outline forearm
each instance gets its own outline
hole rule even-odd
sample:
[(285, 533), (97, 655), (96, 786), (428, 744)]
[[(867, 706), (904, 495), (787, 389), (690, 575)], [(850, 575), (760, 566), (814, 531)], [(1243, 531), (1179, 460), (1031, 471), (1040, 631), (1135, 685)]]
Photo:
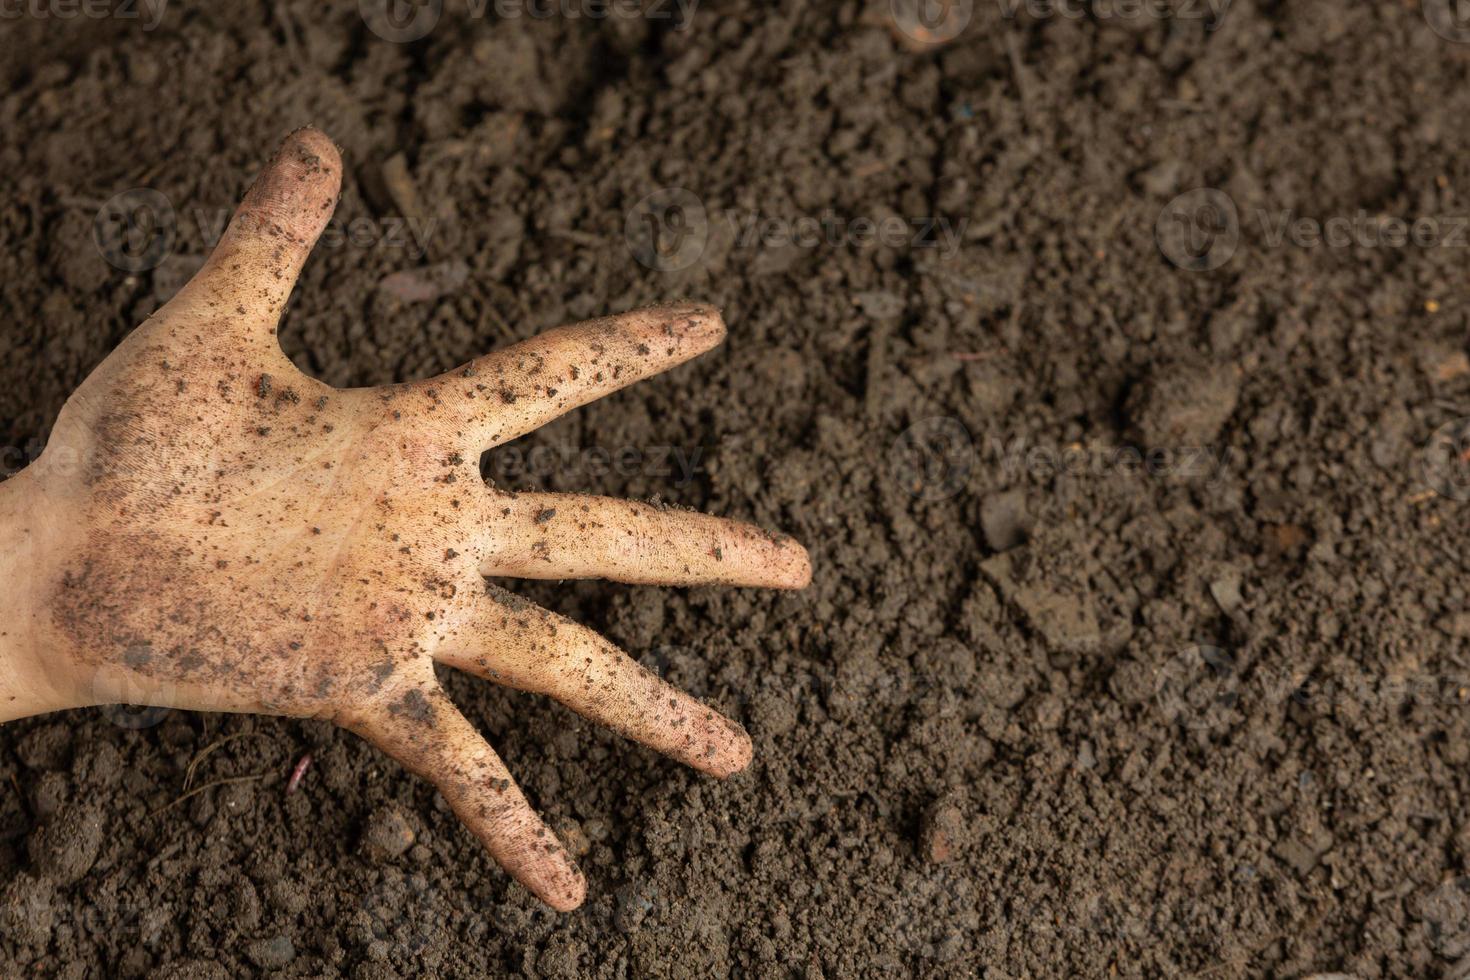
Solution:
[(38, 602), (39, 569), (44, 568), (45, 534), (42, 511), (31, 480), (23, 473), (0, 484), (0, 722), (75, 706), (70, 669), (59, 676), (60, 664), (47, 659)]

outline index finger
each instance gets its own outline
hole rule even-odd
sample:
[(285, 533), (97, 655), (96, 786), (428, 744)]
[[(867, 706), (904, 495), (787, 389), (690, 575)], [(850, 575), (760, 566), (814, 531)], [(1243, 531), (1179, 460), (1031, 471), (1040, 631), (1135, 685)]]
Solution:
[(435, 416), (450, 427), (456, 440), (475, 451), (506, 443), (580, 406), (684, 362), (718, 345), (725, 338), (725, 325), (718, 311), (703, 304), (653, 307), (557, 328), (410, 387), (432, 400)]

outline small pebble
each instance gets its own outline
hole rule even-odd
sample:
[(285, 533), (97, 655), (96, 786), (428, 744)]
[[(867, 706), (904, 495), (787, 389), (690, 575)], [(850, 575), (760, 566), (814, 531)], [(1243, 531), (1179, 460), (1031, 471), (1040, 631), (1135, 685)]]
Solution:
[(364, 830), (361, 841), (362, 854), (372, 860), (394, 859), (402, 855), (414, 844), (416, 837), (412, 828), (400, 812), (391, 808), (383, 808), (376, 811), (370, 818)]
[(276, 970), (284, 968), (292, 962), (296, 956), (294, 945), (289, 937), (282, 935), (273, 938), (257, 940), (248, 944), (245, 951), (248, 958), (258, 967), (265, 970)]
[(1027, 513), (1025, 494), (1020, 490), (1010, 490), (991, 494), (982, 500), (980, 510), (982, 528), (986, 542), (995, 552), (1006, 551), (1025, 543), (1029, 536), (1032, 525)]
[(1217, 578), (1210, 582), (1209, 589), (1213, 598), (1222, 611), (1228, 614), (1236, 611), (1242, 603), (1241, 586), (1241, 580), (1239, 572), (1234, 569), (1226, 569)]
[(920, 832), (920, 853), (924, 860), (934, 864), (945, 863), (956, 857), (963, 839), (964, 827), (963, 815), (956, 804), (946, 799), (941, 799), (932, 804), (922, 817)]
[(1233, 366), (1225, 364), (1159, 366), (1132, 390), (1125, 410), (1137, 436), (1148, 449), (1180, 449), (1210, 446), (1218, 437), (1223, 426), (1235, 410), (1239, 394), (1240, 379)]

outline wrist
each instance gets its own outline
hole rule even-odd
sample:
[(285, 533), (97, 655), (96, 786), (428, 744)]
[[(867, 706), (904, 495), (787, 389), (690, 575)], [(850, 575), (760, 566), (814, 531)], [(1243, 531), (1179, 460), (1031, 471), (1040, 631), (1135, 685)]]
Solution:
[(77, 706), (69, 681), (71, 672), (60, 658), (45, 655), (38, 598), (48, 551), (46, 543), (47, 530), (34, 482), (25, 471), (0, 483), (0, 722)]

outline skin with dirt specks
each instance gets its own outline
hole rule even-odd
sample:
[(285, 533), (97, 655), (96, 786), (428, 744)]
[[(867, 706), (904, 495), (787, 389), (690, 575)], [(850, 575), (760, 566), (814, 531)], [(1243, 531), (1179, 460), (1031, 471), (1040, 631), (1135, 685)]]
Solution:
[(791, 540), (722, 519), (595, 497), (499, 493), (484, 486), (475, 463), (480, 453), (616, 389), (692, 358), (720, 342), (724, 326), (714, 310), (693, 305), (646, 310), (562, 328), (422, 383), (338, 391), (300, 374), (276, 345), (275, 326), (303, 264), (336, 205), (343, 165), (330, 139), (304, 129), (290, 136), (255, 184), (208, 263), (176, 298), (135, 331), (68, 401), (42, 459), (0, 488), (0, 522), (18, 544), (0, 568), (16, 587), (0, 654), (12, 668), (0, 686), (0, 720), (66, 707), (115, 702), (325, 718), (357, 732), (438, 786), (459, 816), (509, 872), (555, 909), (574, 909), (585, 897), (582, 876), (516, 788), (499, 758), (436, 685), (435, 660), (514, 687), (550, 695), (589, 717), (721, 778), (746, 767), (752, 750), (744, 729), (670, 687), (594, 633), (485, 583), (485, 576), (544, 578), (601, 577), (652, 585), (709, 583), (800, 588), (811, 578), (806, 552)]

